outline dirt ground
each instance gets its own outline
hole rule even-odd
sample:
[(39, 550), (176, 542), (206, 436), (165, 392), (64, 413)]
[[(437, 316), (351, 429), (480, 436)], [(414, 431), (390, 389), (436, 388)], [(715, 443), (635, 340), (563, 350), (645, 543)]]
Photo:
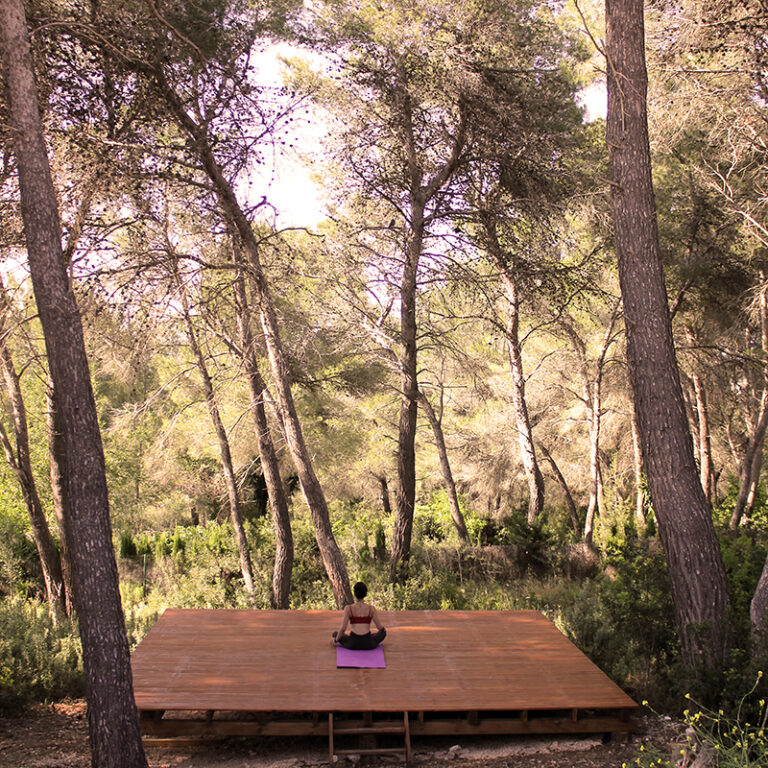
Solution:
[[(639, 720), (637, 733), (628, 741), (603, 744), (599, 738), (566, 736), (533, 738), (525, 737), (417, 738), (413, 740), (414, 759), (412, 764), (421, 768), (598, 768), (620, 768), (623, 764), (631, 765), (643, 746), (646, 753), (653, 751), (673, 759), (679, 752), (682, 739), (680, 725), (669, 719), (644, 717)], [(90, 768), (85, 702), (78, 700), (41, 707), (20, 717), (0, 718), (0, 768)], [(146, 750), (150, 768), (311, 768), (328, 765), (327, 742), (323, 739), (295, 739), (231, 739), (214, 743), (174, 745), (173, 749), (152, 747)], [(398, 759), (385, 757), (369, 757), (343, 761), (336, 765), (384, 766), (400, 764)]]

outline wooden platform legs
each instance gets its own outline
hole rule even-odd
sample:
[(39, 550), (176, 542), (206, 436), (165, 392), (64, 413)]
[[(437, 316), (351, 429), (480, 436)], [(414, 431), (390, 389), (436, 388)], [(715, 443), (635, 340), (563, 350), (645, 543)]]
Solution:
[[(334, 722), (334, 716), (332, 712), (328, 716), (329, 759), (332, 764), (341, 756), (352, 755), (402, 755), (408, 764), (411, 759), (410, 728), (408, 712), (404, 712), (402, 723), (394, 720), (380, 721), (376, 722), (368, 718), (362, 721)], [(382, 748), (377, 746), (353, 749), (337, 749), (334, 740), (336, 736), (343, 736), (356, 735), (362, 737), (371, 737), (375, 746), (376, 735), (403, 735), (404, 747)]]

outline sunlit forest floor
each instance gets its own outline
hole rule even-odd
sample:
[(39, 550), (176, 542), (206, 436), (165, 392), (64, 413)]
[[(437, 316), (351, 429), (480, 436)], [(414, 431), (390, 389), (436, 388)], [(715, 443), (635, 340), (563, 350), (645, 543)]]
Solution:
[[(414, 766), (487, 766), (493, 768), (614, 768), (633, 765), (636, 757), (652, 753), (671, 758), (677, 756), (683, 739), (679, 722), (664, 718), (644, 717), (639, 722), (639, 731), (628, 741), (603, 743), (596, 737), (550, 737), (423, 738), (414, 740)], [(0, 768), (86, 768), (90, 765), (85, 704), (81, 699), (37, 707), (19, 718), (0, 718)], [(172, 749), (148, 748), (150, 768), (298, 768), (302, 766), (319, 766), (328, 763), (327, 742), (323, 739), (273, 739), (235, 739), (204, 745), (176, 746)], [(377, 757), (374, 762), (361, 760), (360, 765), (398, 764), (396, 759)]]

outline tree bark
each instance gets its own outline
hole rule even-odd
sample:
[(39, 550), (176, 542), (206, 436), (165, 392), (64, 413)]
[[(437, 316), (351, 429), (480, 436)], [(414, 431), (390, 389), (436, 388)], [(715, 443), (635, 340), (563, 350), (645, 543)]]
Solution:
[(383, 475), (379, 476), (376, 476), (380, 486), (380, 496), (384, 515), (387, 517), (391, 516), (392, 511), (389, 494), (387, 478)]
[(418, 265), (423, 245), (424, 227), (424, 204), (419, 194), (412, 209), (411, 234), (405, 260), (400, 288), (400, 340), (401, 344), (400, 357), (401, 384), (397, 450), (397, 465), (398, 485), (396, 495), (396, 511), (393, 531), (390, 567), (390, 577), (392, 581), (407, 577), (408, 561), (410, 554), (415, 503), (416, 478), (415, 463), (415, 443), (418, 409), (416, 293)]
[(724, 623), (728, 600), (725, 572), (709, 509), (696, 468), (673, 341), (672, 330), (659, 248), (647, 126), (647, 75), (645, 66), (643, 0), (606, 0), (608, 95), (607, 140), (611, 173), (611, 203), (627, 338), (627, 353), (644, 463), (670, 574), (672, 596), (684, 660), (690, 667), (702, 664), (716, 670), (723, 662), (725, 645)]
[(453, 522), (461, 542), (468, 543), (469, 539), (465, 521), (460, 509), (455, 483), (447, 451), (441, 420), (435, 412), (429, 400), (424, 393), (419, 391), (419, 399), (432, 429), (439, 458)]
[(229, 439), (220, 414), (213, 385), (205, 358), (192, 322), (186, 288), (178, 271), (178, 265), (174, 263), (173, 267), (174, 275), (179, 290), (187, 337), (194, 356), (202, 382), (208, 409), (218, 441), (230, 512), (230, 516), (238, 549), (241, 571), (245, 588), (250, 597), (254, 595), (253, 573), (249, 547), (243, 523), (242, 506), (233, 463)]
[(646, 516), (645, 501), (646, 503), (643, 479), (643, 473), (642, 450), (637, 420), (636, 409), (633, 402), (631, 405), (631, 421), (633, 452), (634, 480), (635, 494), (635, 517), (638, 522), (645, 521)]
[(694, 389), (698, 427), (698, 435), (700, 480), (708, 502), (712, 504), (713, 494), (713, 481), (711, 438), (709, 422), (709, 411), (705, 389), (698, 374), (694, 372), (691, 376)]
[(240, 346), (248, 382), (250, 401), (259, 447), (260, 460), (269, 499), (276, 545), (272, 584), (272, 607), (278, 609), (289, 609), (291, 578), (294, 556), (294, 549), (289, 510), (264, 404), (264, 394), (266, 387), (260, 372), (251, 327), (251, 317), (244, 276), (238, 272), (234, 284), (238, 331), (240, 339)]
[(121, 604), (112, 538), (103, 450), (79, 313), (63, 262), (60, 221), (42, 128), (23, 4), (20, 0), (1, 0), (0, 5), (0, 38), (8, 106), (18, 170), (22, 210), (33, 289), (43, 330), (51, 376), (55, 384), (67, 461), (65, 478), (70, 512), (69, 529), (76, 605), (83, 651), (92, 763), (95, 768), (147, 768), (138, 720), (133, 692), (129, 650)]

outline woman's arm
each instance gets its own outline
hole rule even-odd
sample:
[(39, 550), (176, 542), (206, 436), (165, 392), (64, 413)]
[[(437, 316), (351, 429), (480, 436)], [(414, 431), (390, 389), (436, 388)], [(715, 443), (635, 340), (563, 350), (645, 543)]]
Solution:
[(337, 635), (337, 638), (343, 636), (345, 632), (348, 625), (350, 612), (349, 610), (349, 606), (345, 606), (343, 614), (343, 618), (342, 622), (341, 627)]
[(373, 607), (372, 612), (371, 619), (374, 624), (378, 630), (384, 629), (383, 625), (381, 624), (377, 610)]

